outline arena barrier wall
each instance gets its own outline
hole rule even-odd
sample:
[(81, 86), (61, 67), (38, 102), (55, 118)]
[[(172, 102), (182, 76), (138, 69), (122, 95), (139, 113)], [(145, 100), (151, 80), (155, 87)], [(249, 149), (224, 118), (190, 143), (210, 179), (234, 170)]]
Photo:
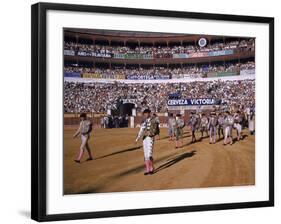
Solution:
[[(71, 113), (65, 113), (64, 116), (64, 125), (67, 126), (77, 126), (77, 129), (80, 122), (79, 115), (80, 114)], [(88, 117), (93, 123), (93, 127), (96, 128), (102, 128), (101, 122), (101, 118), (107, 115), (105, 114), (98, 114), (88, 113)], [(180, 114), (181, 112), (183, 120), (186, 122), (189, 120), (190, 116), (190, 110), (185, 110), (181, 111), (176, 109), (168, 112), (175, 114), (173, 115)], [(167, 123), (169, 118), (167, 113), (155, 113), (157, 114), (160, 121), (160, 127), (165, 128), (167, 127)], [(136, 127), (136, 128), (140, 127), (140, 125), (144, 118), (143, 119), (142, 113), (139, 112), (134, 118), (134, 123), (132, 126), (129, 121), (128, 127)], [(201, 113), (202, 112), (209, 114), (212, 110), (212, 108), (208, 109), (202, 109)], [(130, 122), (130, 117), (129, 120)]]

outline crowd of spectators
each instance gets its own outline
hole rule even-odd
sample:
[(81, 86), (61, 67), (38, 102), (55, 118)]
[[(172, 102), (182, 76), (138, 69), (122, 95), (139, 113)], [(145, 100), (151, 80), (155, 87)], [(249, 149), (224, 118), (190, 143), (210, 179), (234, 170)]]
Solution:
[(240, 66), (240, 70), (250, 70), (255, 69), (255, 62), (253, 61), (249, 61), (249, 62), (241, 64)]
[(165, 46), (138, 46), (134, 47), (126, 46), (114, 46), (94, 44), (85, 44), (70, 42), (64, 42), (64, 50), (71, 50), (77, 52), (81, 51), (86, 52), (99, 54), (103, 55), (108, 54), (141, 54), (152, 55), (156, 58), (171, 58), (175, 54), (189, 54), (199, 52), (206, 52), (235, 49), (239, 49), (239, 51), (253, 51), (255, 47), (255, 43), (254, 39), (238, 40), (227, 42), (216, 42), (211, 44), (207, 44), (205, 47), (201, 47), (195, 44), (189, 45)]
[(109, 78), (116, 79), (121, 76), (125, 78), (123, 79), (143, 80), (161, 79), (182, 78), (188, 77), (195, 78), (201, 78), (208, 73), (217, 72), (239, 72), (241, 70), (255, 69), (255, 64), (253, 61), (249, 61), (245, 63), (235, 63), (217, 64), (196, 66), (194, 65), (186, 66), (171, 68), (160, 67), (144, 68), (97, 68), (75, 67), (64, 67), (64, 72), (78, 72), (82, 74), (85, 73), (99, 74), (99, 78)]
[(219, 99), (222, 105), (230, 107), (237, 105), (246, 106), (253, 106), (255, 101), (255, 79), (249, 79), (247, 80), (231, 81), (229, 80), (225, 81), (221, 80), (211, 81), (195, 81), (186, 83), (144, 83), (140, 84), (134, 83), (131, 84), (118, 82), (110, 83), (86, 83), (64, 82), (64, 111), (67, 112), (77, 113), (84, 112), (99, 112), (106, 113), (108, 109), (117, 109), (117, 105), (124, 99), (131, 99), (137, 106), (137, 111), (141, 111), (143, 108), (148, 107), (156, 112), (166, 112), (168, 109), (167, 102), (172, 93), (179, 94), (182, 99), (205, 98)]

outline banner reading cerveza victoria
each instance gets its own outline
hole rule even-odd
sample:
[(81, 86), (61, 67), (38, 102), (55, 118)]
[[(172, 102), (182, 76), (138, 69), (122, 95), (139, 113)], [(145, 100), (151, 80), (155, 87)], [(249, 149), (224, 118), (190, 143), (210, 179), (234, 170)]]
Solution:
[(199, 99), (172, 99), (167, 101), (168, 106), (188, 106), (211, 105), (217, 105), (221, 104), (221, 100), (217, 99), (205, 98), (201, 98)]

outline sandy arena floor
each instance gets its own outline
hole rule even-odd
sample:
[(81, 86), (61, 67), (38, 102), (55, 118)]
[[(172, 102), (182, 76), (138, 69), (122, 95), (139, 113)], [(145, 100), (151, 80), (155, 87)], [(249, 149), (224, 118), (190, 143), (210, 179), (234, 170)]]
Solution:
[[(90, 140), (90, 144), (95, 160), (86, 162), (87, 156), (86, 151), (80, 165), (73, 161), (78, 155), (80, 143), (80, 137), (73, 139), (72, 136), (76, 129), (72, 127), (65, 127), (64, 138), (65, 143), (64, 148), (64, 194), (134, 191), (189, 188), (249, 185), (255, 184), (255, 137), (249, 134), (247, 130), (243, 130), (244, 139), (240, 141), (235, 141), (233, 145), (223, 146), (222, 139), (216, 143), (210, 145), (207, 137), (194, 144), (189, 144), (191, 138), (189, 130), (185, 127), (184, 142), (184, 147), (177, 149), (174, 148), (174, 142), (169, 141), (167, 134), (167, 129), (161, 129), (160, 140), (156, 140), (154, 150), (155, 174), (146, 176), (143, 175), (144, 169), (142, 145), (141, 141), (135, 145), (134, 142), (138, 129), (125, 128), (121, 129), (94, 129)], [(200, 139), (201, 133), (197, 133), (197, 139)], [(233, 132), (235, 138), (237, 134)]]

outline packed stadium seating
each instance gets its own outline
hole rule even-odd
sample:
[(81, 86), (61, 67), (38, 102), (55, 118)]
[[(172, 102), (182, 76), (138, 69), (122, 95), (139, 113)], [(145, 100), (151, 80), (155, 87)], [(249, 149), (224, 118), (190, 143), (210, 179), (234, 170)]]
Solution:
[(118, 82), (110, 83), (98, 83), (94, 82), (88, 83), (64, 82), (64, 111), (73, 113), (88, 112), (105, 112), (109, 109), (116, 109), (118, 102), (124, 99), (132, 99), (137, 106), (137, 110), (141, 111), (143, 107), (148, 107), (157, 112), (166, 112), (168, 109), (167, 103), (170, 94), (180, 92), (182, 98), (212, 98), (221, 100), (221, 104), (246, 106), (247, 105), (254, 105), (255, 99), (255, 79), (250, 80), (226, 81), (215, 81), (203, 82), (199, 81), (184, 83), (144, 83), (140, 84), (130, 83), (132, 84)]
[[(165, 113), (169, 108), (167, 102), (171, 96), (180, 95), (182, 99), (194, 99), (203, 98), (218, 99), (221, 105), (240, 107), (254, 107), (255, 97), (255, 39), (244, 37), (229, 37), (206, 35), (172, 34), (120, 31), (89, 30), (67, 28), (64, 34), (64, 112), (69, 113), (78, 113), (82, 112), (93, 113), (106, 113), (110, 110), (115, 110), (123, 100), (129, 100), (134, 103), (136, 110), (140, 111), (147, 106), (154, 112)], [(198, 42), (201, 38), (205, 39), (206, 45), (201, 46)]]

